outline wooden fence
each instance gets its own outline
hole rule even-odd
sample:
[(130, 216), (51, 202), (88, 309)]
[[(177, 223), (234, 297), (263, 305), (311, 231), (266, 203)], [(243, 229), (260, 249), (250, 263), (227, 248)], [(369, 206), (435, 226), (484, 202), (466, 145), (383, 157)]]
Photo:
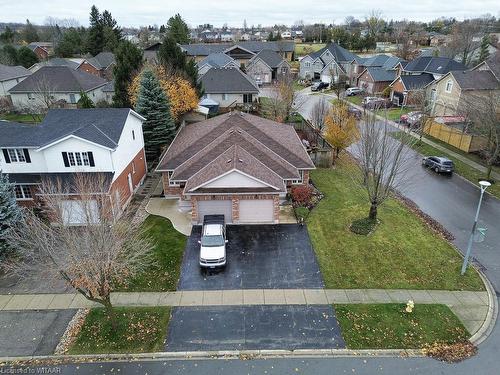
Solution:
[(465, 152), (473, 152), (483, 150), (487, 145), (487, 141), (484, 137), (468, 134), (463, 131), (444, 124), (443, 124), (430, 120), (424, 125), (424, 133), (451, 145)]

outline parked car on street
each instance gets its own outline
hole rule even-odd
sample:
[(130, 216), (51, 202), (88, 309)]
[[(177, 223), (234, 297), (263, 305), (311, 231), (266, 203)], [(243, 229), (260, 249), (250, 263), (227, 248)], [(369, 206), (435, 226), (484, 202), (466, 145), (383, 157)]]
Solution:
[(365, 108), (371, 109), (382, 108), (388, 108), (392, 105), (391, 104), (390, 102), (383, 98), (377, 97), (372, 97), (368, 96), (364, 98), (363, 97), (362, 106)]
[(411, 128), (415, 128), (419, 126), (420, 125), (420, 121), (423, 115), (424, 114), (420, 111), (413, 111), (406, 114), (401, 115), (400, 118), (400, 123), (410, 126)]
[(348, 87), (350, 88), (346, 89), (345, 94), (347, 96), (354, 96), (360, 94), (361, 94), (365, 91), (361, 88), (357, 87)]
[(329, 84), (325, 82), (319, 81), (317, 82), (315, 82), (311, 87), (311, 91), (319, 91), (325, 88), (328, 88)]
[(224, 215), (205, 215), (204, 218), (203, 223), (201, 240), (199, 242), (201, 246), (200, 251), (199, 263), (201, 267), (210, 268), (222, 267), (226, 265), (226, 245), (228, 241), (226, 238), (226, 231)]
[(427, 156), (429, 157), (424, 157), (422, 160), (422, 165), (426, 167), (428, 167), (433, 170), (437, 173), (452, 173), (454, 169), (454, 165), (452, 161), (444, 157), (434, 156)]
[(357, 119), (360, 119), (362, 116), (362, 111), (352, 106), (349, 106), (348, 109), (348, 113), (353, 116)]

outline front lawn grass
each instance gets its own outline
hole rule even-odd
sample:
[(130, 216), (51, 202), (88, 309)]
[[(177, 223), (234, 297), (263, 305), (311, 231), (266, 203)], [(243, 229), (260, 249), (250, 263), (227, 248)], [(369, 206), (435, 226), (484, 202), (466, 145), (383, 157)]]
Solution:
[[(485, 177), (485, 173), (478, 170), (451, 155), (421, 141), (416, 141), (409, 145), (413, 149), (424, 156), (444, 156), (453, 161), (456, 173), (478, 186), (478, 181)], [(500, 199), (500, 181), (498, 181), (491, 185), (486, 191)], [(401, 132), (394, 132), (390, 135), (397, 139), (401, 139)]]
[(325, 196), (311, 212), (307, 220), (308, 231), (318, 260), (326, 288), (436, 289), (451, 290), (484, 290), (483, 283), (475, 270), (471, 266), (463, 277), (460, 273), (462, 258), (449, 243), (434, 233), (413, 213), (397, 200), (391, 198), (379, 207), (378, 224), (375, 231), (366, 237), (351, 232), (350, 227), (353, 221), (368, 217), (369, 205), (366, 192), (354, 182), (353, 176), (360, 173), (351, 159), (344, 156), (337, 161), (336, 169), (317, 169), (311, 172), (311, 180)]
[(297, 43), (295, 46), (295, 54), (298, 56), (304, 56), (313, 52), (315, 52), (326, 46), (326, 44), (324, 43)]
[(361, 106), (363, 98), (362, 96), (348, 96), (344, 98), (349, 102), (359, 106)]
[[(412, 109), (405, 107), (401, 108), (393, 107), (395, 108), (391, 108), (387, 109), (387, 119), (391, 121), (398, 122), (399, 122), (400, 118), (401, 115), (406, 114), (412, 111)], [(385, 115), (386, 110), (384, 109), (379, 109), (375, 111), (376, 115), (378, 115), (385, 118), (386, 114)]]
[(33, 115), (29, 114), (9, 113), (3, 113), (5, 114), (0, 114), (0, 120), (12, 121), (13, 122), (26, 123), (33, 124), (41, 122), (43, 120), (44, 116), (43, 114), (37, 114)]
[(464, 341), (468, 339), (470, 335), (460, 321), (446, 305), (434, 304), (416, 304), (412, 313), (405, 312), (406, 304), (336, 304), (335, 309), (337, 318), (341, 327), (342, 335), (348, 348), (353, 349), (419, 349), (436, 342), (450, 344)]
[(90, 311), (86, 318), (81, 330), (67, 354), (135, 353), (163, 351), (170, 314), (170, 307), (118, 307), (114, 308), (117, 318), (117, 328), (113, 327), (104, 308), (95, 308)]
[(171, 291), (176, 289), (177, 284), (180, 274), (180, 270), (183, 254), (185, 248), (187, 237), (176, 230), (168, 219), (159, 216), (149, 215), (142, 225), (145, 226), (147, 234), (150, 236), (154, 244), (154, 254), (155, 264), (146, 271), (132, 279), (127, 284), (118, 289), (122, 291), (134, 292), (139, 291)]

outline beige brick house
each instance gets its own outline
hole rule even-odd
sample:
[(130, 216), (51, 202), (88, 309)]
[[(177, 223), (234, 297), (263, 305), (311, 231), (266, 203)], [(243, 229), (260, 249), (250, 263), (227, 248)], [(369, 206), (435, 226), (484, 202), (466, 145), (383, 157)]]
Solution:
[(236, 112), (232, 112), (182, 127), (174, 140), (162, 157), (156, 171), (162, 174), (165, 198), (178, 199), (179, 208), (190, 210), (193, 224), (200, 223), (206, 214), (224, 214), (228, 223), (279, 223), (279, 205), (286, 197), (287, 192), (295, 185), (309, 184), (309, 170), (316, 168), (313, 163), (292, 126), (277, 123), (257, 116)]

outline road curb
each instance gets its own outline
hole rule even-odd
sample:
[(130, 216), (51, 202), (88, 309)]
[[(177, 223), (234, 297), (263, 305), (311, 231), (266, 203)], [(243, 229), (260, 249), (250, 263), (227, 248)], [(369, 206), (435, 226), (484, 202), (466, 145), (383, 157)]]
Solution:
[(489, 337), (494, 328), (498, 315), (498, 304), (495, 290), (494, 290), (493, 286), (486, 276), (479, 268), (475, 267), (485, 286), (488, 294), (488, 311), (485, 320), (482, 325), (477, 332), (473, 334), (469, 340), (472, 343), (477, 346), (479, 345)]
[(306, 349), (284, 350), (266, 350), (234, 350), (212, 351), (192, 351), (125, 354), (112, 353), (106, 354), (84, 355), (57, 355), (35, 356), (5, 357), (0, 357), (0, 365), (12, 363), (19, 365), (25, 362), (32, 362), (36, 361), (38, 364), (51, 361), (71, 362), (122, 361), (147, 360), (186, 360), (209, 359), (260, 359), (265, 358), (320, 357), (399, 357), (403, 358), (414, 357), (425, 357), (423, 350), (407, 349), (373, 350), (331, 349)]

